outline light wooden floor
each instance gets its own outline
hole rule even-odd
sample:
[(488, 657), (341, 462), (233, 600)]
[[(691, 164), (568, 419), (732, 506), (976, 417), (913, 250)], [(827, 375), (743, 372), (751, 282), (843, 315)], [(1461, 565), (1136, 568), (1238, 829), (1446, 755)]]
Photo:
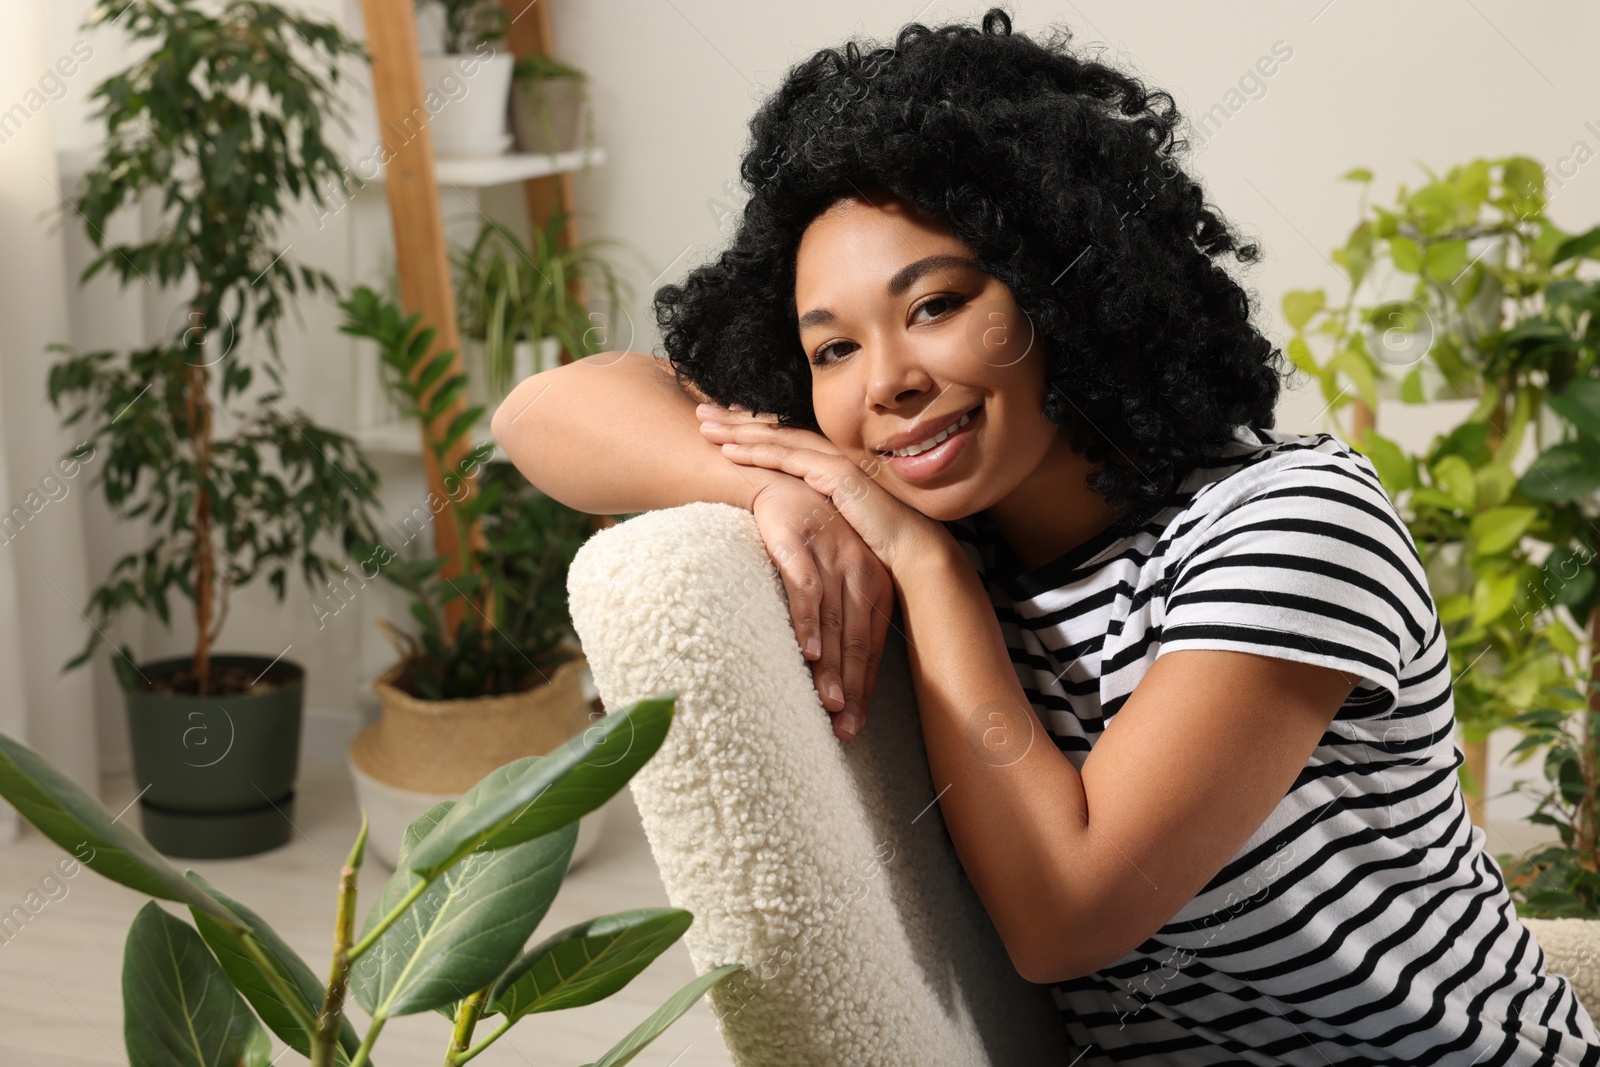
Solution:
[[(9, 1067), (96, 1067), (125, 1064), (120, 983), (123, 944), (130, 921), (146, 898), (82, 867), (10, 942), (0, 942), (0, 1066)], [(328, 966), (338, 869), (358, 832), (361, 818), (344, 764), (302, 762), (294, 841), (275, 851), (238, 860), (172, 860), (181, 871), (188, 866), (262, 915), (322, 978)], [(695, 974), (681, 939), (623, 990), (591, 1006), (528, 1016), (472, 1062), (490, 1067), (574, 1067), (594, 1061)], [(630, 794), (625, 788), (608, 803), (606, 828), (595, 849), (567, 878), (533, 940), (573, 923), (628, 908), (669, 905)], [(708, 1002), (703, 998), (633, 1061), (640, 1067), (732, 1067)], [(450, 1023), (434, 1011), (388, 1021), (373, 1051), (379, 1067), (436, 1067), (442, 1060)], [(26, 824), (21, 840), (0, 848), (0, 910), (8, 910), (40, 887), (39, 882), (67, 853)], [(390, 870), (368, 856), (356, 928)], [(115, 813), (137, 794), (130, 775), (105, 781), (102, 800)], [(274, 1036), (273, 1049), (280, 1065), (304, 1063)], [(368, 1018), (352, 1003), (352, 1022), (364, 1034)], [(186, 908), (162, 902), (174, 914), (190, 919)], [(123, 816), (138, 825), (136, 807)]]

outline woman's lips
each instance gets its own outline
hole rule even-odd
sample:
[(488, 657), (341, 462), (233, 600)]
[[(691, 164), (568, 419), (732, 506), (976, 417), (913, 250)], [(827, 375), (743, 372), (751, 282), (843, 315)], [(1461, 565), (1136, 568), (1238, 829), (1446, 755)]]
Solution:
[(961, 427), (935, 447), (913, 456), (888, 456), (887, 463), (891, 470), (904, 481), (915, 483), (931, 480), (949, 467), (968, 449), (969, 443), (982, 418), (983, 408), (981, 404), (971, 415), (966, 425)]

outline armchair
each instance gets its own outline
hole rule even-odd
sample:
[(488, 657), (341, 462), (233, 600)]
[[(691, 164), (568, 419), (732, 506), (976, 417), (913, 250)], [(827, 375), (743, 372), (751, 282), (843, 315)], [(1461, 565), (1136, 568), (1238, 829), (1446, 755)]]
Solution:
[[(570, 611), (604, 705), (615, 708), (665, 689), (678, 690), (676, 721), (660, 751), (629, 783), (671, 903), (695, 914), (684, 941), (698, 973), (739, 961), (748, 969), (709, 993), (725, 1043), (740, 1067), (1068, 1064), (1080, 1050), (1071, 1050), (1047, 987), (1022, 980), (962, 869), (935, 801), (897, 609), (865, 729), (853, 742), (836, 740), (792, 628), (783, 584), (749, 512), (723, 503), (696, 503), (645, 513), (599, 532), (580, 549), (568, 574)], [(1549, 956), (1550, 968), (1570, 975), (1583, 1003), (1600, 1007), (1600, 940), (1587, 920), (1527, 921)]]

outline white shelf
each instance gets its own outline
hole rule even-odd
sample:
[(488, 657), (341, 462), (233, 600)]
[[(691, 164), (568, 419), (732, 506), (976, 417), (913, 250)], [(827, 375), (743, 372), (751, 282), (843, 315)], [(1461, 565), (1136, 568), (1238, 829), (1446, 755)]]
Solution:
[[(488, 156), (435, 156), (435, 172), (438, 183), (481, 188), (511, 183), (583, 169), (586, 165), (596, 165), (605, 162), (605, 151), (598, 146), (585, 152), (582, 148), (556, 154), (510, 153)], [(384, 180), (385, 170), (380, 170), (377, 181)]]
[[(376, 453), (419, 456), (423, 455), (419, 423), (414, 418), (385, 423), (354, 431), (350, 434), (363, 448)], [(486, 419), (475, 425), (467, 436), (474, 446), (494, 444), (492, 460), (509, 461), (507, 454), (494, 442)]]

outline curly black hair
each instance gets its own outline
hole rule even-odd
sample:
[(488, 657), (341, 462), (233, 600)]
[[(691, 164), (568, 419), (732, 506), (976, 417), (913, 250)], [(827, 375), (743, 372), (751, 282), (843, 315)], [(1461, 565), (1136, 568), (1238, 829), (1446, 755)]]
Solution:
[(653, 309), (674, 375), (718, 403), (779, 415), (779, 424), (816, 430), (807, 357), (799, 339), (795, 301), (796, 249), (811, 220), (841, 198), (885, 189), (930, 217), (940, 218), (973, 252), (982, 269), (1008, 286), (1050, 359), (1044, 415), (1091, 464), (1105, 463), (1088, 480), (1131, 533), (1166, 503), (1187, 474), (1229, 440), (1238, 424), (1271, 428), (1281, 385), (1294, 374), (1279, 351), (1251, 323), (1251, 298), (1214, 259), (1229, 252), (1246, 264), (1261, 258), (1256, 244), (1243, 244), (1173, 157), (1189, 145), (1173, 134), (1181, 118), (1169, 94), (1146, 89), (1136, 78), (1069, 52), (1070, 31), (1060, 26), (1043, 42), (1012, 32), (1008, 14), (992, 7), (977, 26), (907, 24), (891, 46), (853, 40), (796, 64), (752, 118), (740, 175), (750, 195), (731, 243), (716, 259), (655, 292)]

